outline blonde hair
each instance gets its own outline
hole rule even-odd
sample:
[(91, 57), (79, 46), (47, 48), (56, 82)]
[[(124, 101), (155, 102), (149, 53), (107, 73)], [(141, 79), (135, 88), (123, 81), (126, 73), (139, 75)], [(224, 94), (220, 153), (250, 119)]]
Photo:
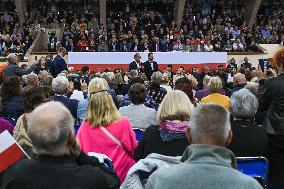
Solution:
[(109, 95), (107, 91), (100, 91), (95, 93), (91, 93), (91, 96), (89, 100), (89, 103), (86, 115), (86, 121), (90, 123), (93, 128), (101, 126), (106, 126), (110, 124), (115, 121), (120, 120), (121, 116), (115, 105), (111, 96), (112, 95)]
[(95, 93), (99, 91), (108, 91), (108, 83), (105, 79), (101, 78), (93, 78), (90, 82), (88, 88), (88, 97), (90, 98), (92, 93)]
[(194, 106), (189, 99), (187, 95), (183, 92), (179, 90), (175, 90), (168, 92), (164, 98), (158, 110), (157, 115), (157, 121), (160, 122), (166, 120), (178, 120), (182, 121), (189, 120), (189, 118), (194, 108)]
[(223, 86), (222, 81), (219, 77), (215, 76), (217, 77), (211, 77), (211, 78), (208, 83), (208, 90), (213, 93), (215, 93), (219, 92), (222, 88)]

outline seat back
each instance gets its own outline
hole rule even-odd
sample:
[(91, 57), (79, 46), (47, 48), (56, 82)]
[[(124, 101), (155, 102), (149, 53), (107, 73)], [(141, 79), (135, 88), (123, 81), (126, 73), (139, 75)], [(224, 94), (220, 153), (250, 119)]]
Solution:
[(238, 170), (243, 173), (254, 178), (259, 181), (261, 185), (265, 187), (267, 186), (268, 176), (269, 164), (268, 160), (264, 157), (237, 157), (237, 162)]
[(141, 141), (143, 134), (144, 131), (141, 129), (137, 128), (133, 128), (134, 131), (136, 135), (136, 138), (137, 142)]
[(80, 127), (80, 125), (76, 124), (74, 126), (75, 137), (76, 136), (78, 131)]

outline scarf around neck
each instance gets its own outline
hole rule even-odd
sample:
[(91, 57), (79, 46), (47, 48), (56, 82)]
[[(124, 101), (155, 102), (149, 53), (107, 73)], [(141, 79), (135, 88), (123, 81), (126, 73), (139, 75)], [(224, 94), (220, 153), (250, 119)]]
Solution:
[(160, 136), (163, 142), (170, 141), (178, 139), (186, 138), (185, 132), (186, 133), (188, 127), (189, 121), (175, 122), (169, 120), (165, 120), (160, 123), (160, 129), (159, 127), (160, 132)]

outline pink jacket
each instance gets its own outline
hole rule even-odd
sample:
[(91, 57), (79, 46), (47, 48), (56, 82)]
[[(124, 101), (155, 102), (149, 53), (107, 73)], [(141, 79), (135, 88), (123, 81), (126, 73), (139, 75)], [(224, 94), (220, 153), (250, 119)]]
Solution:
[(82, 122), (77, 135), (82, 151), (86, 153), (91, 152), (95, 152), (104, 154), (111, 158), (113, 162), (115, 171), (119, 177), (122, 184), (130, 168), (135, 164), (134, 157), (134, 151), (138, 144), (136, 140), (135, 134), (128, 119), (127, 118), (123, 118), (117, 121), (116, 121), (105, 127), (106, 129), (122, 143), (129, 153), (129, 155), (117, 144), (111, 139), (99, 128), (91, 128), (89, 123), (85, 122)]

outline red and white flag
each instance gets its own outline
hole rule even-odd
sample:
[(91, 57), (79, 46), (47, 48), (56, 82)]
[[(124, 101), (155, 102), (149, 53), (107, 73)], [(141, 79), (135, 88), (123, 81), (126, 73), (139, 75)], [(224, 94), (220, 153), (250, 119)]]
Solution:
[(4, 171), (19, 160), (25, 156), (29, 157), (28, 156), (24, 151), (18, 144), (16, 141), (8, 131), (6, 130), (0, 134), (0, 173), (2, 173)]

